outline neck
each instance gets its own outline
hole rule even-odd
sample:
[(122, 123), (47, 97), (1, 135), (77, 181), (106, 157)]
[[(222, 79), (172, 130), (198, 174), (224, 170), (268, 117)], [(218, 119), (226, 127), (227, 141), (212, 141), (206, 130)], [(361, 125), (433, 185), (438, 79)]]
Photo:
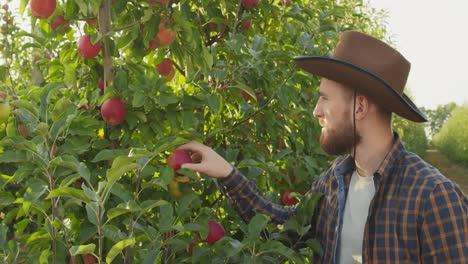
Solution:
[(391, 147), (393, 143), (393, 134), (390, 128), (386, 129), (379, 129), (374, 127), (367, 133), (362, 133), (362, 138), (360, 143), (356, 148), (356, 156), (355, 160), (356, 164), (356, 168), (358, 172), (361, 176), (372, 176), (378, 169), (381, 163), (386, 156)]

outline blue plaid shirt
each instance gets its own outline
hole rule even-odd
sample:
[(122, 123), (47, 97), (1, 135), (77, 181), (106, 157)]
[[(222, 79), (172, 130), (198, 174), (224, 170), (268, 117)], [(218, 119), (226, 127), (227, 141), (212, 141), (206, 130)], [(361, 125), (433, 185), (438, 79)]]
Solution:
[[(394, 144), (380, 167), (374, 174), (374, 180), (376, 192), (370, 206), (364, 233), (362, 259), (364, 263), (468, 263), (468, 199), (456, 184), (444, 176), (436, 169), (416, 155), (407, 151), (396, 133)], [(317, 263), (336, 263), (344, 209), (349, 185), (354, 166), (353, 160), (349, 155), (335, 159), (322, 175), (312, 185), (309, 194), (320, 193), (324, 195), (317, 207), (311, 235), (319, 241), (323, 249), (323, 257), (316, 256)], [(229, 176), (218, 180), (221, 189), (230, 200), (232, 205), (244, 220), (248, 222), (257, 212), (270, 216), (274, 223), (282, 223), (295, 214), (295, 208), (281, 206), (265, 198), (252, 181), (245, 178), (236, 168)]]

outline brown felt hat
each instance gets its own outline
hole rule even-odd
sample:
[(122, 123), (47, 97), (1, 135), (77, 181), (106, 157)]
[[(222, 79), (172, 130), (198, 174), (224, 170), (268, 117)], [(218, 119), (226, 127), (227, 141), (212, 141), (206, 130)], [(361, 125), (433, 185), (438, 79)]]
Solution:
[(371, 36), (355, 31), (347, 31), (342, 34), (338, 43), (333, 53), (332, 57), (316, 56), (300, 56), (294, 57), (296, 64), (303, 69), (311, 73), (343, 84), (356, 89), (361, 93), (369, 96), (385, 109), (395, 113), (409, 120), (417, 122), (424, 122), (428, 119), (403, 92), (410, 69), (410, 63), (397, 51), (385, 43)]

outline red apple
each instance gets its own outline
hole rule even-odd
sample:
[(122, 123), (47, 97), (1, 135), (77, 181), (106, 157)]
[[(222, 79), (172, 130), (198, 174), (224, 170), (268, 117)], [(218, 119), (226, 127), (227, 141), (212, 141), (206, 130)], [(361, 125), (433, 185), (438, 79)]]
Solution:
[(166, 57), (163, 61), (156, 65), (156, 69), (158, 73), (162, 76), (165, 76), (167, 80), (171, 80), (173, 77), (175, 73), (174, 67), (173, 66), (173, 62), (171, 59), (167, 58)]
[(253, 8), (259, 4), (259, 0), (241, 0), (241, 5), (247, 10), (248, 10)]
[(89, 34), (88, 34), (81, 36), (78, 42), (78, 52), (80, 56), (87, 59), (96, 57), (99, 53), (101, 49), (101, 45), (99, 41), (93, 45), (91, 42), (91, 35)]
[(298, 203), (300, 201), (295, 197), (290, 197), (290, 193), (293, 192), (289, 189), (283, 193), (282, 199), (283, 203), (283, 204), (288, 205), (294, 205)]
[(243, 90), (241, 90), (241, 94), (243, 98), (247, 101), (253, 100), (255, 98), (250, 95), (250, 94)]
[(54, 12), (56, 8), (56, 0), (31, 0), (30, 3), (30, 7), (32, 15), (38, 18), (45, 19), (46, 19), (51, 16)]
[(240, 27), (242, 31), (246, 31), (250, 30), (250, 29), (252, 25), (252, 21), (253, 20), (250, 19), (246, 20), (242, 21), (242, 22)]
[(0, 91), (0, 102), (2, 102), (6, 99), (7, 95), (7, 93), (6, 92)]
[(225, 235), (225, 231), (222, 225), (215, 221), (211, 220), (209, 222), (208, 220), (209, 231), (208, 235), (204, 241), (208, 243), (210, 245), (212, 245), (219, 240)]
[(103, 118), (108, 124), (113, 125), (118, 125), (122, 123), (125, 119), (126, 117), (126, 105), (118, 98), (112, 98), (108, 99), (102, 104), (101, 109), (101, 114)]
[(169, 166), (173, 168), (176, 171), (180, 169), (182, 165), (183, 164), (188, 163), (192, 163), (192, 160), (188, 152), (184, 150), (175, 150), (168, 158), (167, 162)]
[(18, 128), (21, 135), (25, 138), (27, 138), (28, 134), (28, 133), (26, 129), (23, 124), (23, 123), (20, 122), (18, 125)]
[(174, 30), (166, 28), (166, 27), (165, 23), (160, 23), (159, 26), (159, 30), (155, 38), (158, 45), (159, 46), (161, 47), (168, 46), (174, 42), (176, 38), (176, 34)]
[(8, 5), (6, 4), (5, 3), (2, 7), (3, 10), (8, 11), (9, 9)]
[(154, 50), (158, 48), (159, 47), (156, 36), (155, 38), (150, 40), (149, 43), (149, 49)]
[(92, 254), (88, 253), (89, 254), (84, 254), (83, 257), (84, 264), (94, 264), (96, 263), (96, 259), (95, 258)]
[(67, 20), (65, 20), (63, 15), (56, 15), (54, 19), (51, 24), (51, 28), (54, 30), (57, 30), (60, 26), (62, 29), (64, 33), (70, 29), (70, 26)]
[(104, 82), (102, 78), (99, 78), (98, 83), (98, 87), (100, 90), (101, 94), (104, 94), (105, 90), (103, 89), (105, 89), (104, 84)]
[(169, 0), (148, 0), (148, 3), (152, 5), (156, 5), (155, 6), (168, 4)]

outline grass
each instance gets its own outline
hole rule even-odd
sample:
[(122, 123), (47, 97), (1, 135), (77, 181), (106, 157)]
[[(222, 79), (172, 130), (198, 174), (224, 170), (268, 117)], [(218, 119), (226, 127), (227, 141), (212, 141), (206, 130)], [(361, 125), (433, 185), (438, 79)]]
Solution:
[(431, 164), (440, 170), (442, 174), (451, 179), (460, 186), (465, 195), (468, 195), (468, 167), (463, 165), (452, 162), (445, 156), (441, 153), (435, 149), (429, 148), (426, 152), (424, 156), (425, 161)]

